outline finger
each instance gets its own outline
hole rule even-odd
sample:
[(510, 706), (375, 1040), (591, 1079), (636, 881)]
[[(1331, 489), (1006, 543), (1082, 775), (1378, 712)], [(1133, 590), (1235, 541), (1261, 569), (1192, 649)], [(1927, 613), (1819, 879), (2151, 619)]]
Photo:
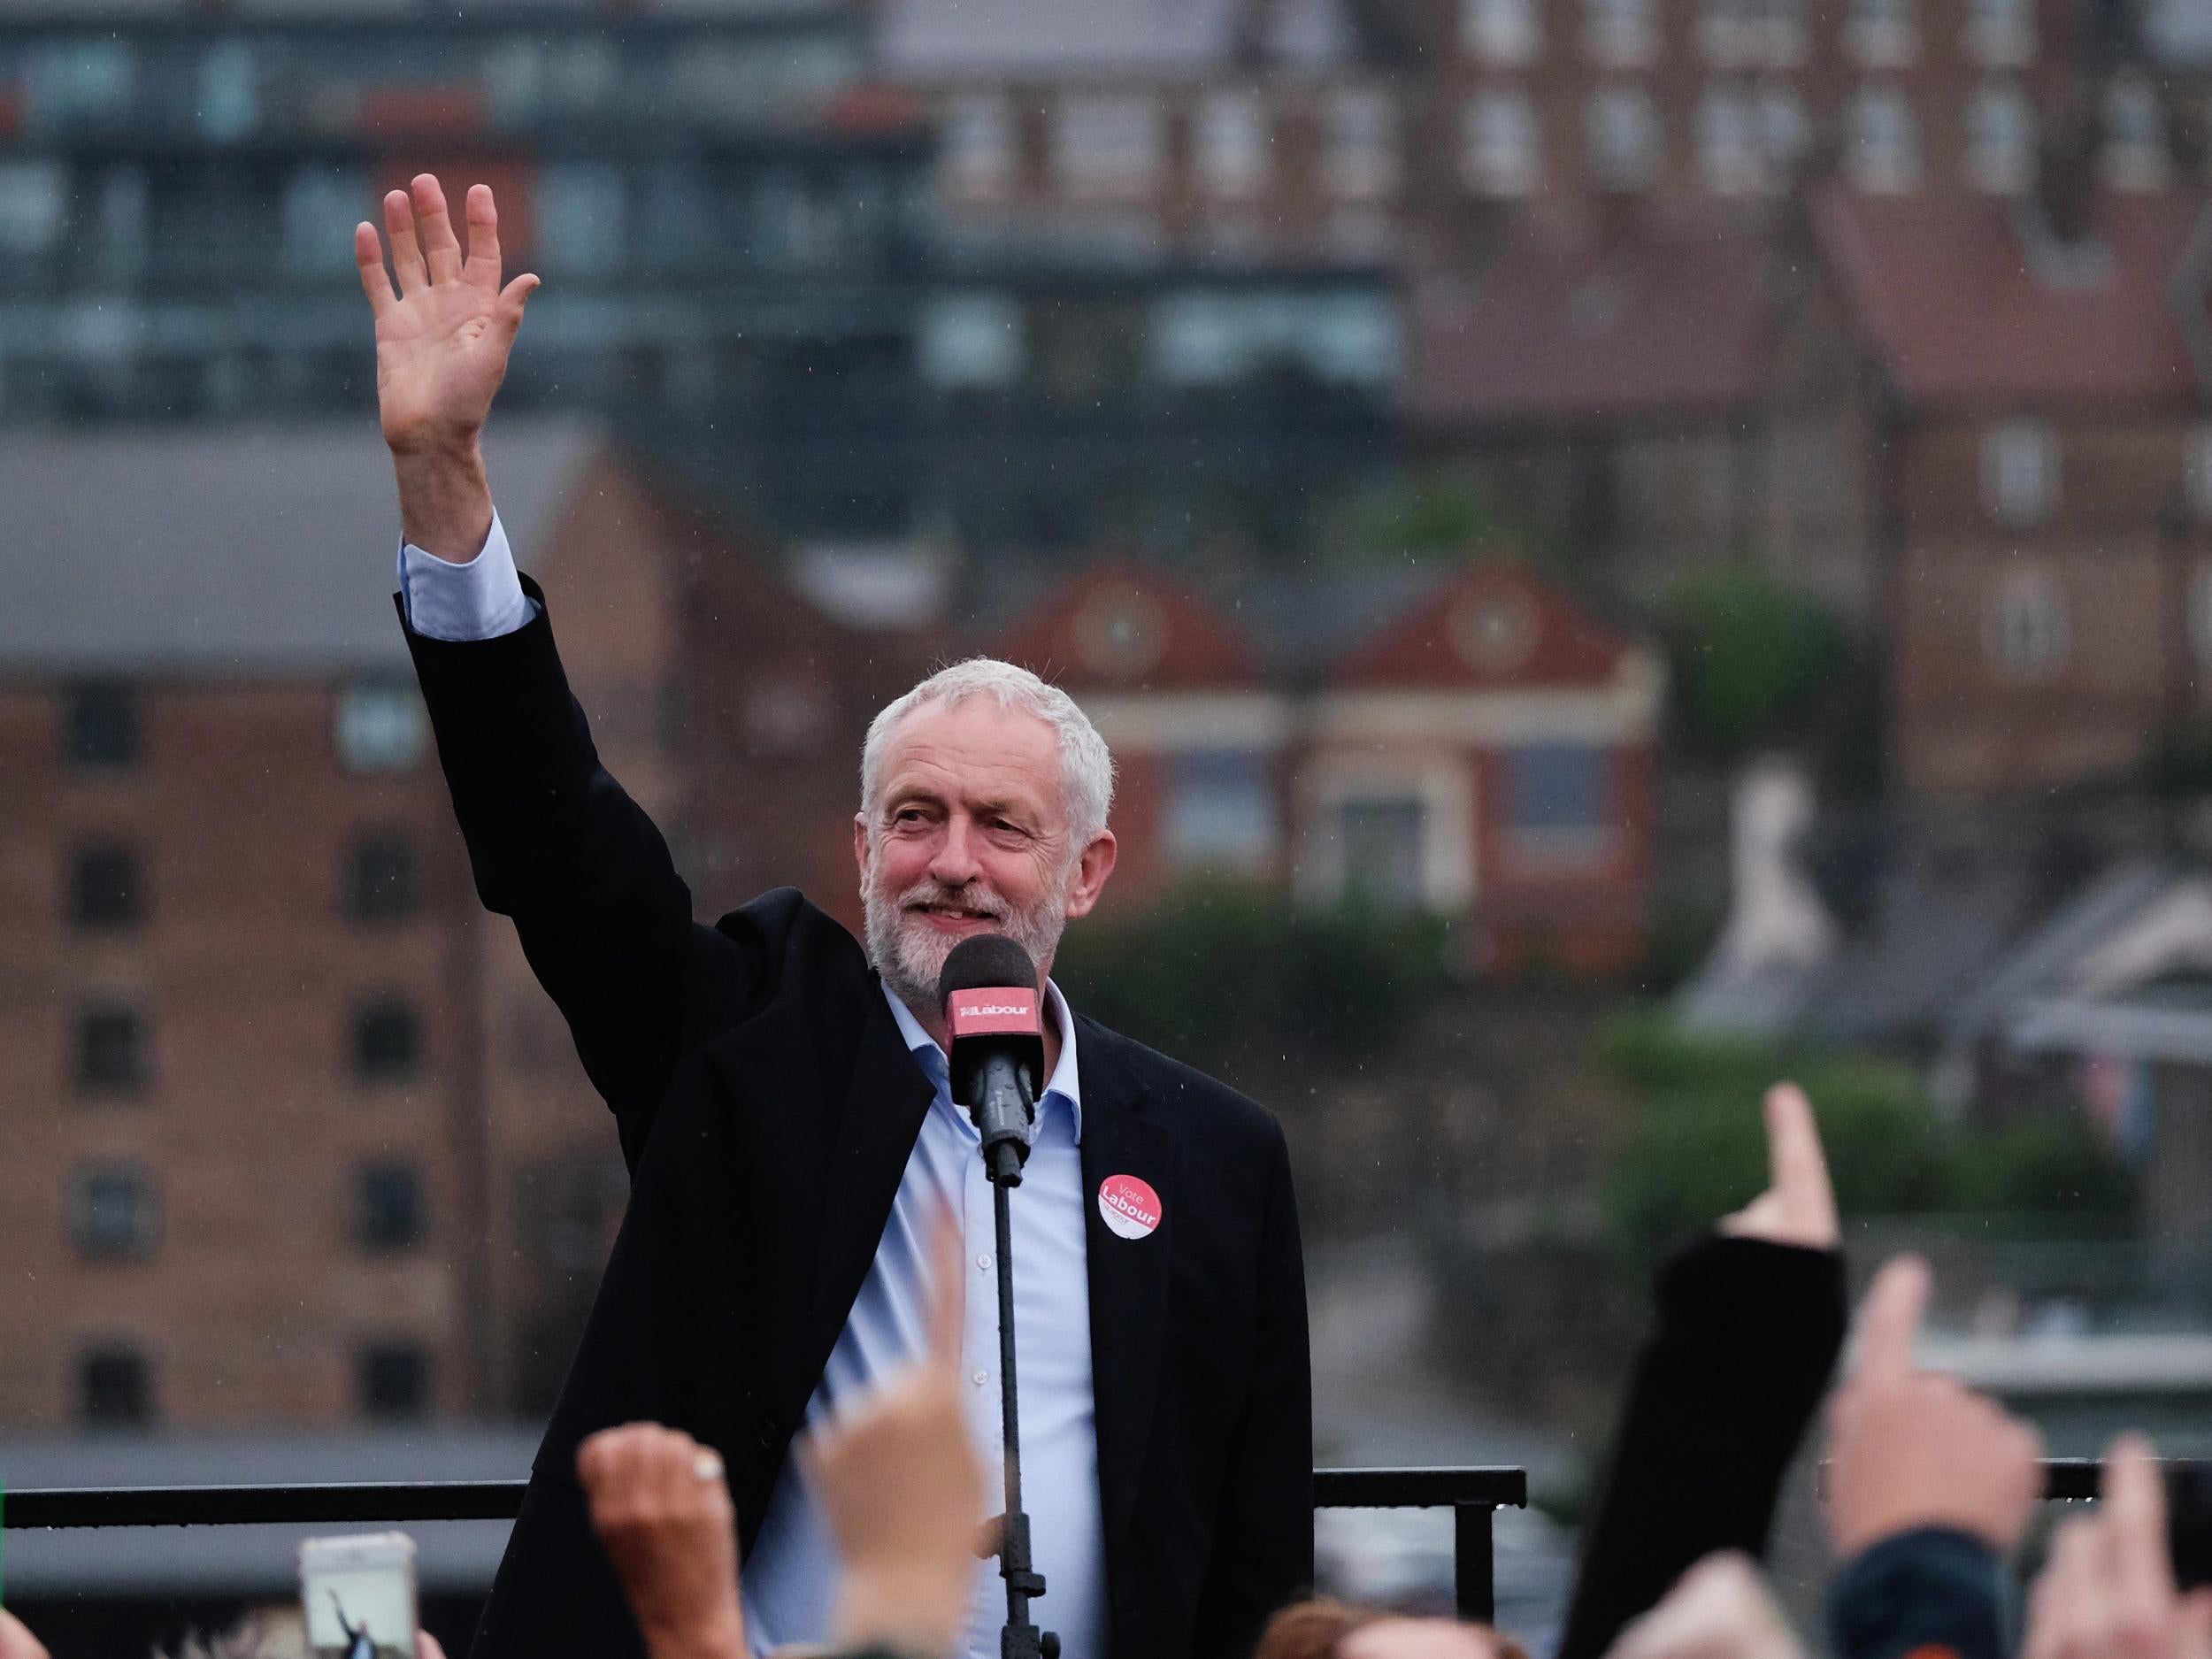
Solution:
[(2139, 1434), (2123, 1434), (2108, 1450), (2100, 1488), (2107, 1543), (2107, 1568), (2123, 1606), (2161, 1617), (2175, 1593), (2166, 1535), (2166, 1505), (2162, 1481), (2150, 1443)]
[(541, 285), (539, 278), (533, 274), (525, 274), (517, 277), (502, 291), (495, 305), (495, 319), (506, 342), (511, 343), (520, 326), (528, 296)]
[(1780, 1083), (1767, 1092), (1763, 1110), (1769, 1145), (1771, 1189), (1784, 1197), (1786, 1209), (1810, 1233), (1824, 1233), (1832, 1242), (1837, 1231), (1832, 1184), (1813, 1110), (1802, 1090), (1792, 1083)]
[(931, 1223), (929, 1249), (932, 1266), (932, 1280), (928, 1310), (927, 1357), (932, 1371), (949, 1373), (958, 1368), (964, 1337), (964, 1248), (962, 1234), (950, 1210), (941, 1208)]
[(488, 292), (497, 293), (501, 286), (502, 253), (498, 238), (497, 211), (491, 188), (480, 183), (470, 187), (465, 199), (465, 213), (468, 233), (465, 261), (463, 273), (465, 280)]
[(429, 279), (418, 242), (413, 209), (407, 192), (396, 190), (384, 196), (385, 226), (391, 246), (392, 267), (398, 288), (403, 296), (410, 296), (428, 285)]
[(411, 187), (421, 249), (433, 281), (442, 282), (457, 280), (462, 267), (461, 250), (441, 184), (433, 173), (417, 174)]
[(1930, 1271), (1924, 1260), (1906, 1254), (1891, 1259), (1879, 1270), (1862, 1304), (1857, 1356), (1853, 1370), (1854, 1379), (1898, 1382), (1914, 1371), (1913, 1352), (1932, 1288)]
[(2176, 1617), (2173, 1652), (2176, 1659), (2204, 1659), (2212, 1655), (2212, 1588), (2199, 1588), (2183, 1597)]
[(417, 1633), (417, 1659), (447, 1659), (444, 1651), (435, 1637), (426, 1631), (419, 1630)]
[(2062, 1659), (2079, 1645), (2079, 1633), (2097, 1616), (2093, 1603), (2101, 1593), (2097, 1524), (2093, 1517), (2077, 1517), (2062, 1524), (2054, 1533), (2044, 1568), (2030, 1593), (2030, 1616), (2022, 1659)]
[(399, 302), (385, 264), (383, 245), (373, 226), (365, 221), (357, 226), (354, 235), (355, 251), (362, 284), (374, 317), (380, 319)]

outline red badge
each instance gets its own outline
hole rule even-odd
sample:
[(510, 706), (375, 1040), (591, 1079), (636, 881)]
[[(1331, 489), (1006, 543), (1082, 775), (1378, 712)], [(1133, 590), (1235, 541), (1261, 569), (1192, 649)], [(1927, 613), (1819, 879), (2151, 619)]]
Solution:
[(1107, 1226), (1119, 1237), (1134, 1240), (1148, 1236), (1156, 1229), (1163, 1217), (1162, 1202), (1153, 1187), (1140, 1178), (1124, 1174), (1109, 1177), (1102, 1182), (1098, 1194), (1099, 1210)]

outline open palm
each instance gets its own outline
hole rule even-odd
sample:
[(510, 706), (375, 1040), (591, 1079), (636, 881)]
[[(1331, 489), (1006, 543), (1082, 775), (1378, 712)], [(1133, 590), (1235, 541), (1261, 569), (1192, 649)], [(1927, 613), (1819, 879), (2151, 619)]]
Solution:
[(355, 232), (357, 261), (375, 320), (380, 411), (384, 437), (396, 454), (417, 453), (443, 445), (473, 442), (505, 374), (509, 354), (536, 276), (518, 276), (503, 288), (495, 204), (489, 187), (472, 185), (465, 200), (469, 245), (463, 250), (437, 178), (424, 173), (384, 199), (385, 227), (390, 241), (391, 270), (386, 268), (384, 246), (374, 227), (364, 221)]

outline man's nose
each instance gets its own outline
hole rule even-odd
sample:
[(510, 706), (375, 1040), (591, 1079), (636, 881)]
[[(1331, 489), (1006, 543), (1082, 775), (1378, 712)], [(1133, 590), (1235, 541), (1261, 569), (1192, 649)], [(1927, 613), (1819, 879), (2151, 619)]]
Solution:
[(946, 826), (930, 865), (930, 872), (942, 886), (957, 887), (975, 879), (980, 874), (980, 867), (973, 854), (970, 827), (964, 819), (955, 817)]

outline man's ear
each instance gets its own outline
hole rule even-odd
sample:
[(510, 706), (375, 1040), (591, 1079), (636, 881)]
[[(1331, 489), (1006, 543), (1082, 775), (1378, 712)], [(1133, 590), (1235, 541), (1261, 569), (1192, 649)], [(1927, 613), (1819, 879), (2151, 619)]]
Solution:
[(1093, 909), (1118, 860), (1118, 843), (1111, 831), (1103, 831), (1085, 847), (1079, 858), (1074, 878), (1069, 889), (1065, 915), (1071, 919), (1081, 918)]
[(870, 849), (867, 823), (864, 814), (856, 812), (853, 821), (853, 847), (856, 868), (862, 890), (864, 896), (870, 871)]

